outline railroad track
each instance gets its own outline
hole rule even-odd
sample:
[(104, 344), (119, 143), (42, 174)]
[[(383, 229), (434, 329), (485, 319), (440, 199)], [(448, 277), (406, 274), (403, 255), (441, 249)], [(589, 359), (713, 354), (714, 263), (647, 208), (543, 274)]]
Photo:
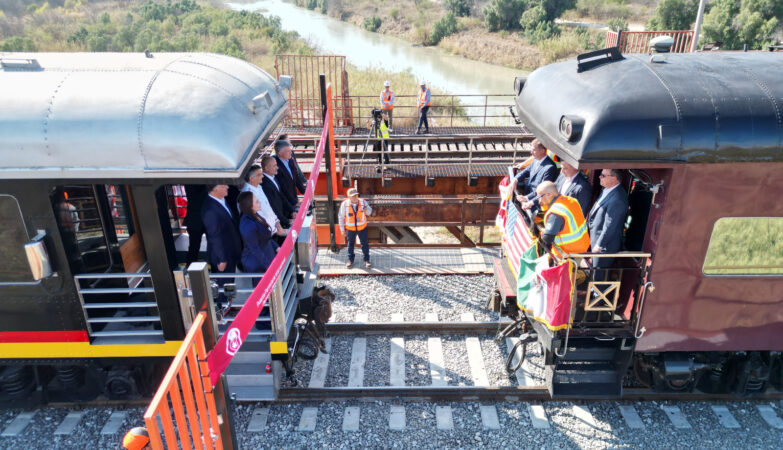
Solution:
[[(542, 356), (533, 350), (517, 372), (508, 376), (517, 383), (508, 385), (489, 385), (486, 366), (492, 364), (480, 347), (490, 345), (494, 340), (479, 341), (478, 336), (493, 336), (508, 325), (511, 321), (470, 321), (467, 313), (462, 322), (441, 322), (437, 321), (407, 322), (400, 320), (388, 322), (340, 322), (327, 324), (329, 345), (336, 338), (353, 339), (350, 365), (347, 385), (325, 385), (331, 354), (320, 354), (310, 371), (310, 379), (306, 386), (300, 376), (298, 387), (285, 386), (280, 388), (278, 401), (287, 403), (304, 402), (331, 402), (357, 399), (373, 401), (389, 400), (466, 402), (513, 401), (538, 402), (552, 400), (540, 372), (543, 367)], [(406, 336), (417, 338), (426, 337), (428, 344), (431, 385), (407, 385), (404, 375), (404, 341)], [(443, 347), (442, 336), (464, 338), (472, 380), (461, 380), (472, 384), (447, 384), (443, 355), (437, 354)], [(646, 388), (626, 387), (621, 401), (743, 401), (747, 399), (729, 394), (710, 394), (699, 392), (655, 392)], [(390, 338), (388, 385), (364, 385), (364, 372), (366, 363), (368, 338)], [(754, 400), (782, 400), (783, 392), (769, 390), (763, 394), (753, 397)], [(557, 400), (582, 402), (592, 400), (583, 396), (563, 397)], [(506, 349), (513, 348), (514, 338), (507, 338)], [(534, 343), (529, 343), (529, 348), (538, 346)]]

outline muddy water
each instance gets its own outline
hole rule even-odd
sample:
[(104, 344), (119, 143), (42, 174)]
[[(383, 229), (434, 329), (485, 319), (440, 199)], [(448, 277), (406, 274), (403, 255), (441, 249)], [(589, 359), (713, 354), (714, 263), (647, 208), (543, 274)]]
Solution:
[(350, 63), (360, 68), (378, 67), (397, 72), (409, 71), (417, 77), (447, 92), (457, 94), (511, 94), (514, 76), (525, 75), (523, 71), (475, 61), (448, 54), (437, 48), (415, 46), (399, 38), (369, 32), (358, 27), (306, 9), (297, 7), (282, 0), (261, 0), (246, 2), (229, 2), (228, 6), (237, 10), (246, 10), (279, 16), (284, 29), (296, 31), (318, 47), (320, 53), (345, 55)]

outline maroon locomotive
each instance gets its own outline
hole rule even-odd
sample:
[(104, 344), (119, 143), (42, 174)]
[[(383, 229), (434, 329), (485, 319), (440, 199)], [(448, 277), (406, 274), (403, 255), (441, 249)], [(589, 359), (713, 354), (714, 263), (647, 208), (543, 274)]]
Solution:
[[(783, 338), (783, 108), (783, 55), (776, 53), (749, 53), (621, 55), (614, 48), (538, 69), (528, 77), (515, 80), (516, 106), (522, 123), (563, 161), (585, 172), (593, 188), (593, 201), (600, 192), (598, 177), (602, 169), (621, 169), (625, 175), (622, 185), (629, 204), (623, 232), (624, 248), (616, 256), (607, 278), (599, 282), (589, 254), (569, 256), (578, 263), (574, 268), (569, 325), (556, 330), (517, 307), (516, 239), (513, 226), (505, 228), (504, 259), (495, 262), (498, 291), (507, 314), (519, 319), (524, 342), (539, 341), (544, 349), (548, 387), (553, 396), (620, 396), (623, 384), (640, 383), (658, 390), (693, 390), (750, 394), (781, 387)], [(509, 201), (508, 218), (524, 219), (519, 205)]]

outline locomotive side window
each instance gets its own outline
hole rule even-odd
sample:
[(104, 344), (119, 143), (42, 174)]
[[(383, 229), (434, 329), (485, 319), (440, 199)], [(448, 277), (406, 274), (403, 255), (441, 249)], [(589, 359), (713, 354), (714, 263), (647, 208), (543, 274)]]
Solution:
[(32, 278), (24, 249), (24, 245), (30, 240), (26, 229), (19, 205), (15, 197), (5, 194), (0, 194), (0, 262), (0, 282), (16, 282), (31, 281)]
[(783, 275), (783, 217), (756, 217), (752, 218), (722, 218), (715, 222), (708, 248), (703, 269), (704, 275)]
[[(125, 249), (137, 247), (133, 238), (136, 226), (133, 221), (126, 187), (116, 185), (66, 185), (57, 187), (52, 194), (52, 204), (58, 223), (64, 246), (74, 273), (87, 273), (119, 271), (127, 270), (134, 271), (140, 264), (128, 264)], [(122, 267), (131, 265), (137, 267)]]

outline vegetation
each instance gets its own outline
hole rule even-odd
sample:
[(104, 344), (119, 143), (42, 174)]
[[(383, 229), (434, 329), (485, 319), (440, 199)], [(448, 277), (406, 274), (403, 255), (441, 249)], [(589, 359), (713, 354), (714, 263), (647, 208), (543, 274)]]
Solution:
[(717, 221), (713, 229), (704, 264), (704, 273), (709, 275), (732, 274), (783, 274), (783, 218), (771, 217), (760, 217), (758, 218), (724, 218)]
[(655, 14), (647, 24), (647, 28), (653, 30), (682, 30), (691, 29), (694, 22), (695, 22), (699, 3), (699, 0), (661, 0), (656, 7)]
[(750, 49), (760, 49), (775, 42), (775, 32), (780, 29), (781, 21), (783, 21), (783, 3), (779, 0), (715, 0), (711, 5), (710, 11), (705, 14), (703, 25), (704, 42), (722, 42), (722, 49), (742, 49), (745, 44)]
[(222, 53), (249, 60), (270, 70), (274, 53), (290, 52), (306, 54), (313, 52), (294, 32), (284, 32), (277, 17), (203, 6), (193, 0), (183, 0), (160, 2), (147, 1), (130, 4), (107, 1), (66, 0), (53, 7), (47, 2), (40, 6), (30, 3), (23, 9), (18, 8), (24, 2), (17, 2), (13, 11), (22, 11), (13, 15), (7, 13), (0, 20), (0, 48), (5, 51), (92, 51), (140, 52), (145, 50), (175, 52), (204, 51)]
[(447, 11), (448, 11), (455, 15), (455, 16), (464, 17), (470, 16), (472, 0), (444, 0), (444, 5)]
[(577, 0), (575, 9), (578, 17), (589, 17), (598, 20), (605, 20), (611, 18), (621, 18), (626, 19), (631, 16), (631, 10), (624, 0)]
[(433, 30), (430, 39), (430, 45), (436, 45), (445, 37), (455, 33), (458, 26), (456, 17), (454, 13), (449, 12), (434, 24)]
[(491, 0), (483, 7), (484, 21), (485, 26), (489, 31), (510, 30), (515, 29), (519, 27), (519, 21), (527, 6), (527, 0)]
[(378, 16), (373, 16), (364, 19), (363, 26), (366, 30), (373, 32), (377, 31), (381, 27), (382, 21)]

